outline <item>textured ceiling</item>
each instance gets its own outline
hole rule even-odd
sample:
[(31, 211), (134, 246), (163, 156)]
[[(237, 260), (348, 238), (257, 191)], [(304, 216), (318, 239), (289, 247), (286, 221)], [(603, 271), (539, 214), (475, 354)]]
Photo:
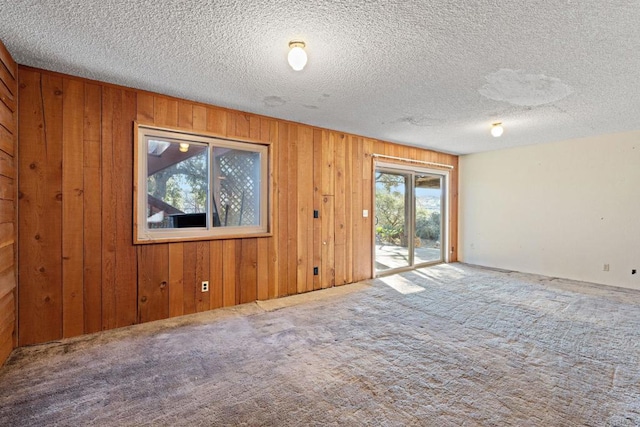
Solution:
[[(387, 140), (461, 154), (572, 138), (640, 129), (640, 1), (594, 0), (499, 1), (459, 0), (270, 0), (239, 1), (229, 0), (65, 0), (4, 0), (0, 2), (0, 38), (19, 63), (232, 108)], [(294, 72), (286, 62), (289, 40), (305, 40), (309, 61), (304, 71)], [(500, 138), (491, 137), (488, 130), (493, 121), (503, 121), (506, 133)]]

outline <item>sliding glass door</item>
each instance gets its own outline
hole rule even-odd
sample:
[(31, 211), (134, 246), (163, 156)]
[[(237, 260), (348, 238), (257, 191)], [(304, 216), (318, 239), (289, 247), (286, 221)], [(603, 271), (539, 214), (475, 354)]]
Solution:
[(445, 233), (444, 226), (445, 175), (429, 171), (401, 169), (390, 166), (377, 165), (375, 175), (375, 267), (376, 275), (437, 263), (444, 261), (443, 240)]

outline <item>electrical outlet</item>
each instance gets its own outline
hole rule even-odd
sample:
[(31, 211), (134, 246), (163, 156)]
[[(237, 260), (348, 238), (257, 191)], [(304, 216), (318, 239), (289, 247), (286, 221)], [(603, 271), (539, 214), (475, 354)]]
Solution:
[(604, 264), (603, 269), (603, 271), (607, 272), (610, 271), (610, 265), (608, 264)]
[(202, 281), (202, 292), (208, 292), (209, 290), (209, 282), (207, 281)]

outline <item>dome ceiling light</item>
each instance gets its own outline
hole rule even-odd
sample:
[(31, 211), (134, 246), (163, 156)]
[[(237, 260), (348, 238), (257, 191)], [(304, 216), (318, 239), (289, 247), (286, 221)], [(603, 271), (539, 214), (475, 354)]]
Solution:
[(288, 61), (293, 70), (297, 71), (301, 71), (305, 66), (307, 62), (307, 55), (304, 49), (306, 45), (301, 41), (290, 41), (289, 46), (290, 50), (288, 56)]
[(491, 135), (494, 137), (499, 137), (503, 134), (504, 130), (502, 123), (498, 122), (500, 123), (494, 123), (491, 128)]

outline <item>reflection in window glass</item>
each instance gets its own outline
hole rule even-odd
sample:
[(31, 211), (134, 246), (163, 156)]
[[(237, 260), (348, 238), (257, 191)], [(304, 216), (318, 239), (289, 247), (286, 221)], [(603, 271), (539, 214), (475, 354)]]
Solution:
[(208, 197), (208, 149), (207, 145), (202, 144), (149, 139), (147, 154), (147, 225), (149, 229), (170, 228), (201, 227), (207, 227)]

